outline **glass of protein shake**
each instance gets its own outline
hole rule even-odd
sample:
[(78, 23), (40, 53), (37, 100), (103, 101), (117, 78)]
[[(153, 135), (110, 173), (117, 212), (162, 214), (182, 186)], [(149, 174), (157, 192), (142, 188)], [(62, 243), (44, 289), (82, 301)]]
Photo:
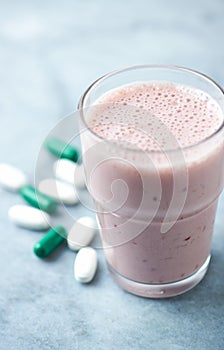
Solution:
[(108, 267), (114, 280), (124, 289), (132, 293), (146, 297), (160, 298), (178, 295), (190, 289), (201, 281), (207, 271), (210, 259), (211, 240), (218, 198), (223, 188), (224, 152), (224, 97), (222, 89), (208, 77), (198, 72), (180, 67), (160, 65), (141, 65), (123, 69), (106, 75), (92, 84), (83, 95), (79, 103), (80, 119), (80, 129), (83, 157), (87, 186), (94, 202), (100, 230), (102, 244)]

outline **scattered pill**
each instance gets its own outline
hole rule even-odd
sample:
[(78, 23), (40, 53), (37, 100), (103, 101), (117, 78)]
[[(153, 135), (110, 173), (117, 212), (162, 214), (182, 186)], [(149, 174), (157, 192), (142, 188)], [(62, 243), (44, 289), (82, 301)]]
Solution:
[(87, 283), (91, 281), (93, 279), (96, 272), (97, 266), (97, 254), (95, 250), (93, 248), (89, 247), (85, 247), (85, 248), (80, 249), (75, 259), (74, 268), (74, 276), (76, 280), (82, 283)]
[(34, 246), (33, 250), (35, 254), (36, 255), (41, 258), (45, 258), (51, 254), (57, 247), (65, 241), (66, 235), (67, 234), (65, 228), (61, 226), (56, 226), (48, 231)]
[(77, 204), (79, 200), (76, 192), (74, 186), (65, 183), (58, 180), (52, 179), (45, 179), (40, 182), (38, 188), (41, 192), (52, 198), (58, 202), (61, 202), (68, 205), (72, 205)]
[(38, 209), (29, 206), (23, 205), (15, 205), (10, 208), (8, 213), (10, 220), (16, 224), (18, 226), (33, 230), (43, 230), (47, 229), (50, 225), (50, 216), (47, 214)]
[(57, 161), (56, 161), (53, 168), (54, 170), (55, 177), (61, 180), (76, 186), (76, 187), (80, 188), (84, 188), (86, 184), (85, 181), (85, 176), (83, 166), (82, 164), (78, 164), (66, 159), (61, 159)]
[(26, 176), (22, 171), (15, 167), (11, 165), (4, 163), (0, 163), (0, 184), (7, 189), (13, 191), (18, 191), (20, 188), (28, 183), (27, 177)]
[(85, 216), (80, 218), (79, 218), (72, 227), (69, 232), (67, 238), (67, 243), (69, 248), (76, 251), (86, 246), (91, 242), (94, 237), (96, 230), (96, 223), (94, 219), (90, 217)]
[(19, 192), (24, 199), (30, 204), (34, 207), (45, 211), (51, 214), (55, 212), (57, 208), (57, 203), (55, 200), (48, 196), (42, 193), (33, 187), (28, 185), (21, 188), (20, 188)]
[(79, 151), (71, 145), (60, 139), (53, 137), (49, 137), (46, 142), (45, 145), (48, 150), (53, 154), (59, 158), (64, 158), (69, 159), (75, 162), (77, 162), (79, 158)]

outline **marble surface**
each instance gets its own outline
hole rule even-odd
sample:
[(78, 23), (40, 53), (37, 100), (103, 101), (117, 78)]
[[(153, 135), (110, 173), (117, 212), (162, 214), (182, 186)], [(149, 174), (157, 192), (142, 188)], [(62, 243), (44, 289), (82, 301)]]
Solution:
[[(0, 161), (7, 161), (24, 169), (32, 179), (41, 144), (48, 133), (64, 116), (74, 110), (80, 95), (93, 80), (109, 71), (129, 65), (143, 63), (168, 63), (186, 66), (205, 72), (224, 87), (224, 63), (223, 30), (224, 1), (220, 0), (156, 1), (139, 0), (119, 1), (88, 0), (70, 1), (1, 1), (0, 20), (0, 116), (1, 120)], [(175, 350), (198, 349), (224, 349), (224, 243), (223, 224), (224, 195), (220, 199), (212, 247), (213, 256), (209, 271), (204, 280), (193, 290), (181, 296), (165, 300), (148, 300), (123, 292), (110, 278), (102, 254), (99, 249), (99, 270), (93, 283), (89, 286), (77, 284), (73, 278), (74, 253), (63, 247), (46, 261), (39, 260), (32, 254), (32, 246), (41, 234), (16, 228), (8, 221), (7, 212), (11, 205), (23, 202), (18, 196), (1, 190), (0, 223), (0, 349), (45, 350), (125, 349)], [(79, 206), (74, 215), (81, 215), (86, 210)]]

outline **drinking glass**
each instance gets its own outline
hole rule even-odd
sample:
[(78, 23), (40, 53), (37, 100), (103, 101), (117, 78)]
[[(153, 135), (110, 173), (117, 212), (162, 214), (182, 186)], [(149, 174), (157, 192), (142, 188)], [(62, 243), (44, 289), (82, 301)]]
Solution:
[[(224, 144), (223, 125), (224, 97), (222, 89), (211, 79), (196, 71), (182, 67), (159, 65), (141, 65), (127, 68), (107, 74), (96, 81), (86, 90), (79, 102), (80, 128), (83, 161), (88, 189), (94, 201), (104, 253), (110, 272), (115, 281), (125, 290), (136, 295), (153, 298), (163, 298), (177, 295), (187, 291), (200, 282), (207, 271), (210, 259), (211, 241), (218, 199), (223, 187)], [(155, 82), (171, 82), (198, 89), (209, 95), (219, 105), (222, 117), (221, 122), (216, 131), (201, 141), (186, 147), (181, 147), (169, 129), (155, 116), (149, 115), (149, 111), (139, 110), (134, 106), (125, 104), (121, 106), (114, 101), (110, 103), (109, 109), (114, 111), (115, 123), (117, 123), (116, 113), (122, 113), (126, 116), (124, 128), (134, 128), (136, 118), (145, 117), (158, 126), (160, 133), (151, 134), (147, 129), (139, 131), (155, 139), (160, 146), (159, 150), (146, 151), (128, 142), (124, 139), (120, 141), (101, 137), (91, 127), (91, 119), (94, 114), (105, 113), (106, 107), (99, 103), (98, 99), (112, 90), (128, 84)], [(167, 140), (164, 145), (161, 140), (161, 129)]]

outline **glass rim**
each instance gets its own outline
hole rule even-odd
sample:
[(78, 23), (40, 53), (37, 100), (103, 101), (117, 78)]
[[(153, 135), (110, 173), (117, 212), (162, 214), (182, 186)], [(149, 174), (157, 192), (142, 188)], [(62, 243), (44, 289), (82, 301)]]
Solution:
[(221, 132), (224, 127), (224, 110), (223, 113), (223, 119), (221, 124), (217, 130), (216, 130), (210, 135), (196, 143), (187, 146), (170, 149), (145, 151), (141, 149), (137, 149), (125, 146), (116, 142), (116, 141), (106, 139), (102, 137), (93, 131), (88, 125), (86, 121), (82, 112), (86, 108), (84, 105), (87, 98), (92, 91), (103, 82), (108, 79), (118, 74), (129, 71), (134, 70), (150, 68), (163, 68), (169, 70), (176, 70), (189, 73), (202, 78), (220, 92), (224, 98), (224, 91), (222, 87), (211, 78), (205, 74), (193, 69), (180, 66), (176, 65), (160, 64), (141, 64), (137, 65), (128, 66), (124, 68), (112, 71), (102, 76), (96, 80), (89, 86), (81, 97), (78, 104), (78, 110), (81, 111), (81, 118), (84, 125), (93, 136), (99, 140), (114, 147), (118, 147), (124, 150), (133, 152), (134, 153), (147, 153), (160, 154), (165, 152), (170, 153), (176, 152), (180, 150), (186, 151), (195, 147), (203, 144), (210, 140)]

